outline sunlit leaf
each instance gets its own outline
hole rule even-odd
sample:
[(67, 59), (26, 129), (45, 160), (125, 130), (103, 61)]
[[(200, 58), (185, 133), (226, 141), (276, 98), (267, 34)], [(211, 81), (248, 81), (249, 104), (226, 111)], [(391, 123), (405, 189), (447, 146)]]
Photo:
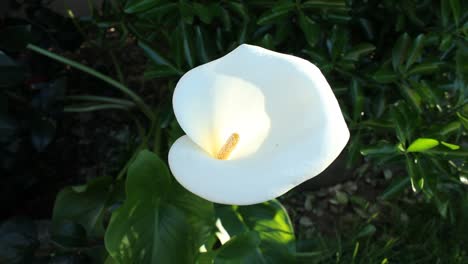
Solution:
[(423, 152), (426, 150), (428, 150), (435, 147), (439, 145), (439, 141), (434, 139), (428, 138), (418, 138), (410, 144), (411, 145), (407, 148), (407, 152)]

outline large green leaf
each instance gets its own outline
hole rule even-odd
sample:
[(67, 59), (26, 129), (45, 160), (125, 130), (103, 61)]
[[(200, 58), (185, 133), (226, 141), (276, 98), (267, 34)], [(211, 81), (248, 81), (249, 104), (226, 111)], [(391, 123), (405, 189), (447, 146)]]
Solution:
[(106, 207), (110, 205), (111, 189), (112, 177), (99, 177), (82, 186), (67, 187), (60, 191), (56, 199), (53, 211), (52, 220), (52, 226), (58, 226), (67, 221), (73, 222), (81, 225), (87, 232), (89, 236), (104, 236), (104, 226), (103, 219)]
[[(235, 263), (287, 263), (292, 261), (295, 250), (295, 238), (292, 224), (286, 211), (282, 205), (275, 199), (265, 203), (248, 206), (219, 206), (216, 210), (223, 226), (231, 237), (235, 240), (239, 237), (251, 237), (253, 231), (259, 237), (260, 241), (257, 248), (258, 254), (247, 254), (243, 257), (238, 257)], [(232, 245), (228, 242), (220, 249), (218, 255), (222, 251), (224, 247), (231, 247)], [(252, 258), (256, 261), (252, 262)]]
[(224, 245), (219, 250), (214, 260), (215, 264), (247, 264), (251, 263), (254, 264), (268, 263), (262, 254), (259, 248), (261, 241), (257, 233), (250, 231), (252, 232), (247, 232), (234, 237), (230, 240)]
[(173, 183), (166, 165), (154, 154), (144, 149), (136, 158), (129, 168), (127, 177), (126, 188), (127, 197), (122, 207), (114, 212), (105, 236), (106, 248), (113, 259), (119, 263), (194, 263), (196, 254), (209, 228), (203, 224), (204, 220), (213, 218), (212, 204), (195, 197)]

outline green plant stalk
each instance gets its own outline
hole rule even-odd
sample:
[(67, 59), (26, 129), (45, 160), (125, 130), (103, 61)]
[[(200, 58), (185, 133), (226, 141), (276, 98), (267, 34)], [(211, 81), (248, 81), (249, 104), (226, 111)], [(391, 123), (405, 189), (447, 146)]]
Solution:
[(123, 83), (125, 83), (124, 77), (120, 66), (119, 65), (116, 57), (113, 51), (109, 51), (109, 53), (113, 63), (115, 69), (120, 82)]
[(64, 112), (73, 113), (85, 112), (89, 112), (101, 110), (117, 109), (122, 110), (128, 110), (130, 109), (126, 106), (111, 104), (101, 104), (101, 105), (81, 106), (74, 106), (66, 107), (64, 108)]
[(72, 96), (67, 96), (63, 99), (68, 100), (73, 100), (90, 101), (97, 102), (110, 103), (129, 107), (133, 107), (136, 105), (131, 101), (123, 99), (108, 97), (89, 95), (74, 95)]
[(145, 104), (142, 98), (132, 91), (129, 88), (115, 80), (91, 68), (76, 62), (68, 59), (56, 54), (43, 49), (32, 44), (28, 44), (27, 48), (50, 58), (58, 61), (68, 65), (82, 71), (87, 73), (113, 86), (121, 91), (131, 98), (144, 114), (152, 121), (156, 118), (155, 117), (149, 106)]

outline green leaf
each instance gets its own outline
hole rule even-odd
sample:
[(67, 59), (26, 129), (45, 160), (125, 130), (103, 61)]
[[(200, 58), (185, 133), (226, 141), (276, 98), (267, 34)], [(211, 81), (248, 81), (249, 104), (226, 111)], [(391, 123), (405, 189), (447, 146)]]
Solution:
[(349, 32), (343, 28), (336, 25), (332, 27), (332, 30), (331, 35), (329, 40), (327, 40), (327, 46), (332, 59), (334, 61), (339, 57), (344, 56), (344, 53), (346, 45), (348, 45), (349, 41)]
[(364, 108), (364, 97), (362, 94), (362, 88), (361, 86), (356, 79), (353, 79), (351, 83), (350, 89), (352, 102), (353, 106), (353, 113), (352, 117), (354, 121), (358, 121), (361, 117), (361, 113), (363, 112)]
[(399, 101), (390, 108), (390, 115), (393, 121), (394, 127), (395, 127), (396, 135), (399, 140), (401, 144), (405, 145), (407, 140), (412, 137), (413, 129), (418, 126), (419, 122), (414, 112), (408, 107), (406, 103)]
[(406, 59), (411, 40), (409, 35), (407, 33), (403, 33), (397, 40), (395, 45), (392, 50), (392, 64), (394, 71), (399, 71), (403, 63)]
[(181, 0), (177, 3), (179, 4), (179, 9), (180, 15), (182, 19), (181, 23), (192, 24), (194, 19), (195, 11), (192, 4), (189, 1), (185, 0)]
[[(292, 253), (295, 252), (295, 240), (294, 231), (292, 224), (286, 211), (279, 202), (274, 200), (265, 203), (248, 206), (220, 206), (216, 209), (218, 217), (220, 217), (223, 226), (230, 236), (239, 236), (250, 231), (255, 231), (261, 240), (258, 250), (261, 254), (255, 257), (256, 261), (264, 260), (268, 263), (289, 263), (292, 257)], [(249, 262), (248, 258), (242, 261)]]
[(407, 152), (423, 152), (427, 150), (431, 149), (439, 145), (439, 141), (434, 139), (428, 138), (418, 138), (410, 144), (411, 145), (407, 148)]
[(456, 150), (460, 149), (460, 146), (458, 145), (453, 144), (442, 141), (441, 140), (441, 144), (448, 148), (452, 150)]
[(365, 237), (372, 236), (376, 231), (377, 230), (375, 226), (371, 224), (367, 224), (356, 236), (356, 239), (364, 238)]
[(160, 4), (160, 2), (156, 0), (131, 0), (126, 3), (126, 4), (124, 8), (124, 12), (130, 14), (148, 11), (149, 10), (155, 7)]
[(367, 55), (373, 52), (376, 48), (375, 46), (369, 43), (361, 43), (357, 45), (352, 47), (346, 54), (344, 57), (344, 59), (353, 61), (357, 61), (362, 57)]
[(261, 254), (261, 251), (259, 250), (260, 238), (256, 232), (247, 232), (234, 237), (221, 247), (216, 255), (214, 262), (216, 264), (228, 264), (243, 263), (247, 264), (268, 263)]
[(207, 24), (211, 24), (213, 19), (217, 14), (219, 12), (219, 8), (218, 5), (214, 4), (208, 4), (210, 5), (205, 4), (193, 3), (193, 9), (194, 13), (198, 16), (203, 23)]
[(407, 73), (408, 76), (414, 75), (418, 75), (431, 74), (437, 71), (438, 71), (440, 63), (441, 62), (431, 62), (429, 63), (424, 63), (418, 64), (412, 67)]
[(190, 250), (189, 225), (183, 211), (175, 206), (165, 202), (171, 189), (171, 181), (168, 169), (156, 155), (145, 150), (140, 152), (128, 170), (126, 185), (127, 198), (122, 206), (114, 212), (105, 235), (105, 245), (112, 258), (121, 263), (194, 263), (194, 253)]
[(194, 263), (196, 254), (212, 231), (214, 220), (213, 204), (192, 194), (173, 181), (165, 164), (154, 154), (144, 149), (138, 155), (128, 169), (126, 184), (127, 197), (123, 205), (113, 213), (105, 235), (105, 245), (112, 258), (120, 263)]
[(343, 0), (310, 0), (305, 2), (300, 5), (304, 8), (313, 8), (326, 9), (330, 9), (345, 10), (346, 8), (346, 2)]
[(383, 142), (380, 142), (380, 143), (374, 146), (367, 147), (360, 150), (360, 153), (364, 156), (386, 155), (390, 155), (398, 153), (397, 152), (397, 147), (394, 145)]
[(450, 15), (450, 0), (441, 0), (441, 13), (442, 25), (445, 27), (447, 27), (449, 23)]
[(458, 26), (460, 21), (460, 18), (462, 10), (461, 5), (459, 0), (449, 0), (451, 9), (452, 11), (453, 17), (456, 25)]
[(415, 90), (408, 87), (407, 85), (403, 84), (399, 86), (401, 92), (403, 96), (407, 101), (418, 113), (422, 113), (421, 100), (421, 98), (419, 94)]
[(468, 130), (468, 117), (463, 116), (462, 113), (458, 112), (457, 111), (457, 115), (463, 125), (466, 130)]
[(183, 49), (185, 57), (185, 60), (189, 67), (192, 68), (195, 66), (194, 63), (192, 48), (191, 41), (192, 38), (191, 38), (187, 29), (184, 23), (181, 23), (180, 25), (181, 27), (180, 31), (181, 30), (183, 45)]
[(199, 56), (199, 60), (201, 64), (202, 64), (206, 63), (210, 61), (205, 45), (205, 41), (204, 36), (200, 27), (201, 26), (196, 26), (195, 29), (196, 41), (197, 55)]
[(52, 227), (51, 232), (51, 240), (62, 247), (67, 248), (74, 248), (85, 247), (87, 244), (87, 239), (86, 231), (83, 226), (73, 221), (64, 221), (60, 222), (56, 222)]
[(277, 22), (295, 8), (295, 7), (294, 3), (287, 2), (279, 4), (276, 4), (271, 10), (264, 13), (258, 18), (257, 23), (259, 25), (264, 25)]
[(244, 222), (250, 230), (253, 230), (258, 232), (262, 241), (265, 242), (275, 242), (280, 244), (287, 245), (293, 249), (295, 239), (293, 226), (285, 209), (277, 200), (272, 200), (262, 204), (258, 204), (249, 206), (240, 206), (237, 210), (242, 216)]
[(164, 58), (157, 52), (144, 42), (140, 40), (137, 45), (140, 46), (149, 58), (157, 65), (167, 66), (165, 67), (167, 70), (171, 70), (173, 74), (182, 75), (183, 73), (169, 62), (168, 60)]
[(95, 237), (102, 237), (104, 234), (104, 226), (103, 219), (106, 208), (109, 204), (109, 198), (111, 194), (110, 190), (112, 181), (112, 177), (99, 177), (82, 186), (67, 187), (60, 191), (56, 199), (52, 216), (52, 227), (57, 226), (66, 221), (74, 222), (84, 227), (87, 232), (88, 236)]
[(454, 133), (458, 132), (462, 125), (461, 126), (461, 122), (455, 121), (453, 122), (451, 122), (441, 127), (440, 128), (438, 132), (440, 135), (445, 137), (453, 133)]
[(449, 205), (449, 201), (441, 201), (438, 197), (434, 197), (434, 201), (438, 210), (440, 215), (444, 218), (446, 218)]
[(390, 69), (386, 68), (382, 68), (373, 74), (372, 78), (376, 81), (383, 84), (386, 84), (394, 82), (398, 80), (398, 75)]
[(176, 206), (185, 213), (185, 216), (191, 228), (191, 237), (190, 241), (193, 249), (197, 251), (201, 245), (205, 244), (210, 235), (214, 234), (215, 224), (215, 215), (213, 203), (206, 200), (188, 191), (177, 183), (173, 183), (175, 184), (170, 200), (170, 203)]
[(423, 50), (424, 44), (424, 34), (421, 34), (417, 36), (413, 43), (413, 45), (409, 53), (409, 54), (408, 58), (406, 62), (406, 66), (405, 66), (407, 70), (420, 58)]
[(165, 65), (158, 65), (150, 64), (147, 68), (144, 73), (144, 78), (147, 79), (153, 79), (164, 78), (180, 76), (180, 74), (170, 67)]
[(409, 187), (410, 182), (410, 178), (408, 177), (404, 177), (398, 180), (393, 180), (392, 184), (378, 197), (381, 199), (386, 200), (391, 199), (395, 197), (398, 197), (405, 189)]
[(317, 44), (320, 39), (320, 37), (321, 33), (319, 24), (318, 24), (307, 16), (300, 12), (299, 15), (299, 25), (304, 34), (305, 37), (308, 44), (312, 47), (313, 47)]

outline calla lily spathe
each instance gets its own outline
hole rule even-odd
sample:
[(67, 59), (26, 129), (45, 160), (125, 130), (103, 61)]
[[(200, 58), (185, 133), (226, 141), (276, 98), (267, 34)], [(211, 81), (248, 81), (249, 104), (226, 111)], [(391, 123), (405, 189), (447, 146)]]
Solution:
[(349, 132), (336, 98), (322, 73), (315, 65), (301, 58), (271, 51), (260, 47), (243, 44), (223, 57), (190, 70), (179, 81), (173, 94), (173, 105), (176, 118), (186, 134), (177, 140), (172, 146), (169, 152), (169, 166), (177, 181), (190, 191), (210, 201), (226, 204), (245, 205), (263, 202), (279, 196), (301, 183), (317, 175), (330, 165), (344, 148), (349, 138)]

